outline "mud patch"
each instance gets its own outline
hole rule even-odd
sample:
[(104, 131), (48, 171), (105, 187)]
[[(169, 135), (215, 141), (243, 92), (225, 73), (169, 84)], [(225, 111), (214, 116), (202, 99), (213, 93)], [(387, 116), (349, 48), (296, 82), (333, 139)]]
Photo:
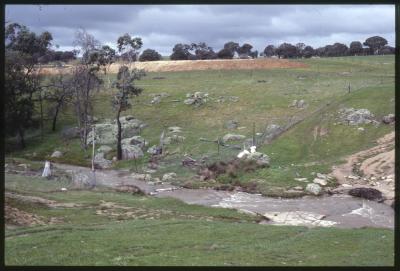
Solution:
[(46, 223), (44, 222), (45, 218), (37, 215), (32, 214), (10, 206), (6, 203), (4, 211), (5, 211), (5, 225), (8, 226), (28, 226), (41, 225), (45, 225)]
[(82, 206), (80, 204), (72, 203), (59, 203), (55, 201), (42, 198), (41, 197), (31, 196), (22, 195), (9, 192), (5, 192), (5, 197), (8, 198), (14, 199), (20, 201), (24, 203), (32, 204), (36, 204), (43, 205), (50, 208), (71, 208), (78, 207)]

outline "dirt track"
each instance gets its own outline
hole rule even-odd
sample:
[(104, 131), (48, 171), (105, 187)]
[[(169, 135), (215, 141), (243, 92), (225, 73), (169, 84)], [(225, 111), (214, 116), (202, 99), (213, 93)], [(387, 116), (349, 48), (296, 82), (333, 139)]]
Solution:
[[(262, 69), (291, 68), (298, 68), (307, 67), (307, 65), (299, 62), (282, 59), (275, 59), (262, 58), (258, 59), (241, 59), (219, 60), (221, 59), (213, 60), (191, 60), (169, 61), (136, 62), (131, 66), (136, 68), (145, 70), (148, 72), (158, 72), (181, 71), (204, 70), (239, 70)], [(53, 74), (60, 71), (69, 72), (72, 66), (68, 66), (60, 69), (54, 68), (42, 68), (41, 73), (46, 74)], [(112, 64), (108, 70), (109, 73), (117, 73), (118, 70), (121, 64), (117, 62), (116, 64)]]

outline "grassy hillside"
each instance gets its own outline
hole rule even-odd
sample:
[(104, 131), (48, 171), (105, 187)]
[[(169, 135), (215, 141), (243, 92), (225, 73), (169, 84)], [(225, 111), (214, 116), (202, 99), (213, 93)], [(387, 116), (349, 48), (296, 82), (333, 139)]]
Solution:
[[(234, 210), (188, 205), (176, 200), (149, 197), (116, 192), (102, 188), (90, 191), (76, 190), (65, 180), (58, 181), (12, 175), (6, 175), (6, 193), (14, 192), (20, 195), (40, 197), (55, 201), (59, 204), (75, 204), (75, 207), (51, 207), (42, 204), (18, 200), (6, 196), (6, 206), (36, 215), (45, 225), (7, 227), (5, 234), (5, 265), (180, 265), (225, 265), (326, 266), (354, 265), (377, 266), (391, 266), (394, 261), (394, 233), (390, 230), (369, 228), (357, 229), (314, 228), (262, 225), (257, 223), (260, 218), (240, 213)], [(59, 192), (61, 187), (68, 187), (69, 192)]]
[[(144, 88), (143, 94), (133, 100), (133, 107), (124, 113), (145, 121), (148, 125), (141, 134), (151, 145), (158, 143), (161, 132), (169, 126), (181, 126), (186, 139), (182, 144), (170, 144), (166, 149), (172, 154), (165, 157), (161, 168), (153, 175), (156, 177), (170, 171), (177, 172), (182, 183), (195, 173), (179, 165), (183, 155), (187, 154), (196, 159), (207, 156), (210, 162), (229, 159), (237, 154), (237, 150), (221, 147), (218, 155), (216, 144), (199, 141), (200, 137), (214, 140), (228, 133), (237, 133), (252, 138), (253, 122), (257, 132), (263, 132), (268, 124), (286, 125), (292, 117), (307, 118), (270, 144), (262, 146), (261, 151), (271, 156), (271, 167), (251, 173), (243, 173), (235, 179), (222, 175), (217, 181), (225, 183), (242, 182), (257, 182), (258, 190), (267, 195), (280, 194), (281, 188), (285, 189), (300, 184), (292, 179), (297, 176), (309, 177), (312, 172), (327, 173), (332, 165), (342, 160), (345, 156), (373, 145), (375, 140), (394, 128), (390, 126), (380, 125), (377, 129), (372, 125), (364, 125), (365, 131), (360, 133), (356, 127), (339, 125), (336, 114), (339, 109), (344, 107), (367, 108), (380, 120), (383, 115), (394, 112), (394, 56), (367, 56), (311, 59), (299, 60), (309, 66), (305, 68), (259, 70), (230, 70), (150, 73), (137, 84)], [(90, 154), (81, 150), (78, 140), (63, 141), (58, 134), (63, 126), (76, 124), (70, 109), (66, 109), (61, 115), (57, 133), (47, 132), (42, 140), (38, 134), (31, 134), (27, 141), (28, 148), (22, 151), (11, 150), (8, 155), (40, 160), (49, 159), (49, 155), (56, 149), (65, 152), (64, 156), (56, 161), (81, 165), (90, 165)], [(96, 95), (95, 114), (99, 119), (114, 118), (111, 102), (112, 89), (104, 89)], [(186, 94), (200, 91), (209, 93), (210, 99), (204, 106), (196, 107), (183, 104)], [(159, 105), (150, 105), (151, 98), (148, 94), (166, 92), (171, 96), (164, 98)], [(308, 105), (304, 110), (288, 107), (295, 100), (304, 99)], [(229, 120), (235, 120), (239, 122), (240, 129), (232, 131), (225, 128), (224, 123)], [(113, 166), (116, 168), (134, 168), (133, 161), (120, 161)], [(240, 99), (236, 102), (215, 102), (221, 97), (235, 96)], [(140, 168), (149, 158), (147, 154), (138, 163)], [(10, 139), (6, 147), (12, 148), (14, 142)], [(111, 74), (109, 79), (113, 80), (116, 74)], [(318, 133), (321, 129), (326, 132), (322, 135)], [(161, 81), (154, 77), (165, 77)], [(201, 186), (212, 185), (203, 182)], [(351, 93), (347, 92), (350, 83)], [(116, 154), (114, 150), (109, 158)]]

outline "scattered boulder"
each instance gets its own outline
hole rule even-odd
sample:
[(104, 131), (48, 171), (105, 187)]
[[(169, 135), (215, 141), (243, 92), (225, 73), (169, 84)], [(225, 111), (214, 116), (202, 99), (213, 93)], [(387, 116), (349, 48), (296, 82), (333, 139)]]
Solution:
[(51, 157), (55, 158), (59, 158), (62, 157), (63, 153), (62, 155), (62, 152), (58, 151), (54, 151), (51, 156)]
[(302, 99), (300, 100), (293, 100), (293, 102), (288, 106), (291, 107), (295, 107), (301, 109), (305, 108), (306, 104), (304, 100)]
[(168, 97), (170, 96), (169, 94), (165, 92), (160, 92), (162, 93), (152, 93), (148, 95), (152, 97), (152, 99), (150, 103), (153, 104), (157, 104), (161, 102), (162, 98)]
[(122, 145), (136, 145), (142, 148), (143, 148), (148, 145), (148, 141), (147, 143), (144, 138), (140, 136), (134, 136), (132, 137), (123, 139), (121, 142)]
[(168, 132), (171, 133), (180, 133), (182, 132), (182, 128), (177, 126), (170, 126), (172, 127), (168, 127)]
[(149, 174), (148, 174), (132, 173), (131, 176), (133, 179), (143, 181), (150, 181), (152, 180), (152, 176)]
[(167, 138), (170, 138), (170, 142), (173, 143), (179, 143), (183, 142), (186, 138), (184, 136), (176, 135), (171, 135), (173, 136)]
[(172, 172), (171, 173), (167, 173), (163, 175), (162, 180), (163, 182), (167, 182), (174, 181), (176, 179), (177, 175), (176, 173)]
[(159, 104), (161, 101), (161, 96), (155, 96), (155, 98), (154, 96), (150, 102), (152, 104)]
[(132, 159), (136, 159), (141, 157), (144, 155), (142, 150), (139, 146), (135, 145), (122, 145), (122, 159), (127, 160)]
[(122, 184), (124, 185), (118, 185), (115, 189), (117, 190), (115, 191), (121, 192), (135, 194), (143, 195), (146, 193), (138, 187), (134, 185)]
[(268, 155), (258, 152), (252, 152), (254, 153), (250, 153), (244, 156), (245, 160), (255, 161), (258, 166), (265, 167), (270, 165), (270, 159)]
[(306, 182), (308, 182), (307, 178), (294, 178), (295, 181)]
[(102, 153), (106, 154), (112, 151), (112, 148), (111, 147), (106, 145), (101, 145), (103, 146), (100, 146), (97, 150), (98, 153)]
[(216, 102), (220, 103), (227, 102), (225, 101), (230, 102), (237, 102), (239, 101), (239, 97), (235, 96), (220, 96), (216, 101)]
[(61, 134), (64, 139), (70, 139), (79, 138), (80, 136), (80, 131), (78, 127), (66, 127), (65, 129), (64, 127), (61, 133)]
[(104, 169), (106, 168), (110, 168), (112, 164), (113, 163), (109, 160), (105, 159), (104, 154), (105, 153), (99, 152), (101, 153), (97, 153), (94, 158), (94, 165), (98, 168)]
[(343, 122), (349, 125), (353, 125), (368, 124), (373, 122), (374, 116), (368, 109), (359, 109), (349, 108), (345, 108), (338, 111), (339, 115)]
[(389, 114), (387, 115), (382, 118), (382, 122), (386, 124), (390, 124), (395, 122), (395, 115), (393, 114)]
[(264, 141), (267, 145), (269, 143), (278, 136), (282, 133), (284, 132), (284, 130), (281, 126), (274, 124), (269, 124), (265, 130), (264, 134), (265, 138)]
[(234, 134), (228, 134), (224, 135), (222, 139), (224, 143), (225, 142), (232, 141), (242, 140), (246, 138), (244, 135)]
[(378, 201), (382, 201), (383, 199), (382, 193), (378, 190), (373, 188), (359, 187), (357, 188), (349, 189), (348, 194), (355, 197), (359, 197), (364, 198), (369, 200)]
[(192, 98), (189, 98), (184, 100), (184, 104), (189, 105), (190, 105), (194, 104), (196, 100)]
[(195, 94), (188, 93), (186, 96), (187, 99), (184, 100), (184, 104), (191, 105), (199, 106), (206, 103), (207, 102), (208, 94), (209, 93), (197, 92), (193, 93)]
[(319, 173), (316, 174), (317, 178), (319, 178), (325, 180), (329, 179), (329, 177), (327, 175)]
[(313, 183), (308, 183), (306, 187), (306, 191), (311, 193), (315, 195), (320, 195), (322, 191), (322, 189), (319, 184)]
[(147, 151), (147, 153), (149, 153), (153, 155), (156, 155), (161, 154), (161, 147), (154, 145), (150, 147)]
[(228, 129), (235, 129), (237, 128), (239, 123), (237, 121), (233, 120), (229, 120), (225, 123), (225, 127)]
[(316, 178), (313, 180), (313, 183), (318, 184), (322, 186), (326, 186), (327, 185), (327, 181), (326, 179)]

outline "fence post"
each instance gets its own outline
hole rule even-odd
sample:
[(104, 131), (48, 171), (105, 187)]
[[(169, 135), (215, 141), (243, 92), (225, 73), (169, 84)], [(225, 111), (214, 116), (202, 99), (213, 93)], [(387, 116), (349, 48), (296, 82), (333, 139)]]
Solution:
[(92, 139), (92, 176), (93, 180), (92, 187), (95, 187), (96, 185), (96, 179), (94, 163), (95, 146), (95, 127), (93, 124), (92, 131), (93, 136)]

